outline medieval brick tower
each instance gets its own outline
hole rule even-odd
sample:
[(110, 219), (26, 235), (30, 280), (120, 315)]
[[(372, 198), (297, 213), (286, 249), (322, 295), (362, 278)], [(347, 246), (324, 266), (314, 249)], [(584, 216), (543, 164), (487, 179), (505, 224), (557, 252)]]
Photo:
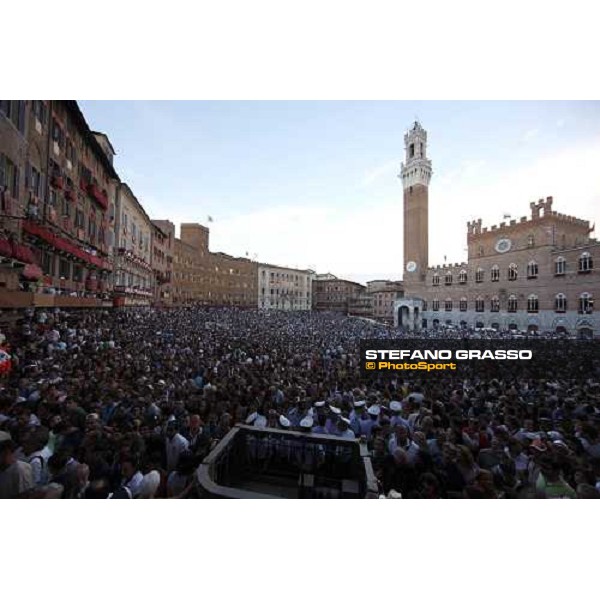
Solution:
[(415, 121), (414, 126), (404, 135), (405, 147), (405, 161), (402, 165), (399, 177), (402, 181), (404, 193), (404, 275), (405, 289), (410, 293), (411, 288), (420, 287), (424, 281), (428, 266), (428, 188), (432, 173), (431, 162), (427, 157), (427, 133), (422, 127), (419, 122)]
[(401, 172), (398, 177), (402, 180), (404, 197), (404, 298), (394, 301), (394, 320), (395, 324), (412, 331), (421, 329), (424, 305), (422, 299), (428, 266), (428, 188), (432, 173), (431, 162), (427, 157), (427, 133), (416, 120), (412, 127), (404, 136), (405, 146), (405, 161), (401, 166)]

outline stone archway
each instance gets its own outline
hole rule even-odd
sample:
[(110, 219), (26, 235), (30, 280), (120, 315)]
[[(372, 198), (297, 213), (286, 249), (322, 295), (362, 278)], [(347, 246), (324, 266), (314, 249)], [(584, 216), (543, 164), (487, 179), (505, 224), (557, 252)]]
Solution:
[(399, 328), (409, 329), (410, 323), (410, 312), (409, 307), (405, 305), (401, 305), (397, 310), (397, 322)]
[(394, 304), (394, 324), (396, 327), (400, 327), (408, 331), (416, 331), (421, 329), (422, 325), (422, 301), (419, 299), (403, 298), (395, 301)]

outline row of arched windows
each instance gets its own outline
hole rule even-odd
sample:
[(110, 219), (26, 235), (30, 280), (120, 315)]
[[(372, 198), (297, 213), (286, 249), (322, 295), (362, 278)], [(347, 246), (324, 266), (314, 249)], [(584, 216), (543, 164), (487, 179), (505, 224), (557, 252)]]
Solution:
[[(585, 252), (580, 255), (578, 262), (578, 273), (589, 273), (593, 268), (593, 259), (589, 252)], [(565, 275), (567, 268), (567, 262), (565, 258), (561, 256), (554, 260), (555, 267), (553, 275)], [(526, 271), (527, 279), (534, 279), (538, 277), (539, 271), (538, 263), (533, 259), (527, 264)], [(518, 265), (512, 262), (508, 267), (507, 272), (507, 281), (514, 281), (518, 279)], [(490, 271), (490, 278), (492, 282), (496, 282), (500, 281), (500, 267), (497, 265), (493, 265)], [(475, 282), (480, 283), (484, 281), (485, 270), (479, 266), (475, 272)], [(468, 280), (467, 270), (463, 269), (458, 273), (458, 284), (466, 284)], [(449, 270), (444, 276), (444, 285), (453, 285), (453, 273)], [(440, 274), (434, 273), (432, 277), (432, 286), (440, 286)]]
[[(578, 297), (578, 312), (581, 314), (591, 314), (593, 311), (594, 300), (591, 294), (584, 292)], [(568, 307), (567, 296), (563, 293), (557, 293), (554, 299), (554, 311), (558, 313), (566, 312)], [(537, 294), (530, 294), (527, 299), (525, 307), (528, 313), (535, 313), (539, 312), (539, 299)], [(506, 311), (511, 313), (519, 311), (519, 302), (516, 295), (512, 294), (507, 298), (506, 305)], [(500, 297), (494, 296), (489, 301), (488, 305), (490, 312), (499, 312), (501, 309)], [(485, 301), (480, 295), (474, 299), (474, 308), (476, 312), (485, 312)], [(459, 311), (464, 312), (468, 311), (468, 301), (466, 297), (459, 299), (458, 306)], [(454, 304), (451, 298), (444, 299), (444, 310), (450, 313), (454, 308)], [(432, 311), (440, 311), (440, 299), (432, 299)], [(428, 309), (426, 301), (423, 307), (424, 312)]]

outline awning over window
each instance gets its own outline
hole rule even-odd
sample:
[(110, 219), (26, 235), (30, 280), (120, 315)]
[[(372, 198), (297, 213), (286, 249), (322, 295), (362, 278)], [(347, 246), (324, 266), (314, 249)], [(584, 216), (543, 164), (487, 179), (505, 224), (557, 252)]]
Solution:
[(0, 255), (9, 258), (13, 257), (12, 256), (12, 247), (10, 243), (7, 239), (0, 238)]
[(109, 265), (104, 260), (85, 251), (68, 240), (62, 237), (56, 235), (46, 228), (32, 221), (23, 220), (23, 229), (24, 231), (45, 241), (59, 250), (68, 253), (77, 258), (85, 262), (92, 264), (101, 269), (109, 270)]
[(28, 263), (35, 263), (36, 260), (30, 248), (21, 244), (13, 243), (12, 246), (12, 257), (21, 262)]

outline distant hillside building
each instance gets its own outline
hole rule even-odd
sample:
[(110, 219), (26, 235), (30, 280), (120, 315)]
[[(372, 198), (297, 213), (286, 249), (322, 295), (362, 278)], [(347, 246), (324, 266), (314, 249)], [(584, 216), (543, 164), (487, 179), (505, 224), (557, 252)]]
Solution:
[(366, 291), (366, 286), (355, 282), (339, 279), (330, 274), (324, 275), (317, 275), (313, 282), (313, 310), (322, 311), (333, 311), (348, 314), (349, 310), (350, 301)]
[(372, 317), (377, 320), (390, 324), (394, 322), (394, 301), (403, 297), (404, 286), (402, 281), (380, 280), (367, 281), (367, 293), (372, 297)]

